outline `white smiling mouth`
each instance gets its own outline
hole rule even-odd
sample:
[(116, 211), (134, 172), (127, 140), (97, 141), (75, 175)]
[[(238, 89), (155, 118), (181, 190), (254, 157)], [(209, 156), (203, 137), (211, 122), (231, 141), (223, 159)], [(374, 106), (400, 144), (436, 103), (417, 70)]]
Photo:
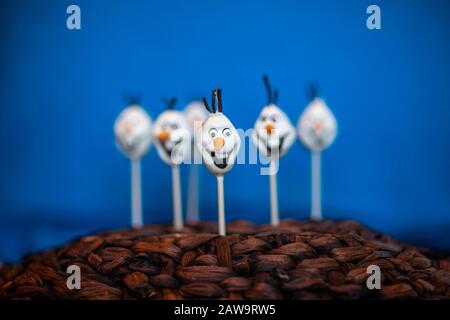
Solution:
[(214, 165), (220, 169), (225, 169), (228, 165), (228, 161), (231, 154), (235, 149), (236, 146), (235, 146), (230, 150), (232, 151), (221, 153), (220, 157), (218, 157), (217, 153), (214, 151), (208, 151), (214, 163)]
[(172, 152), (183, 140), (183, 138), (181, 138), (174, 142), (174, 143), (172, 148), (168, 148), (164, 142), (162, 143), (161, 144), (161, 145), (163, 149), (170, 158), (172, 154)]
[[(272, 148), (268, 145), (267, 140), (261, 138), (259, 134), (257, 132), (257, 138), (263, 143), (266, 148), (267, 155), (270, 157), (272, 153)], [(285, 140), (288, 135), (288, 133), (286, 133), (286, 134), (280, 137), (279, 142), (278, 148), (274, 148), (280, 153), (283, 148), (283, 147)]]

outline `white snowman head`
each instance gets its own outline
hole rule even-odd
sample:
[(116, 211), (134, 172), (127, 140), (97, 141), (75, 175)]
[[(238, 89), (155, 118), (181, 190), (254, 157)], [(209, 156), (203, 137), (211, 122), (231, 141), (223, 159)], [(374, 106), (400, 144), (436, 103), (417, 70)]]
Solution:
[(160, 114), (156, 120), (153, 127), (153, 136), (158, 153), (161, 159), (168, 165), (178, 165), (185, 160), (189, 153), (189, 149), (191, 145), (191, 138), (189, 126), (183, 113), (178, 111), (172, 110), (177, 100), (174, 98), (169, 101), (168, 110)]
[(296, 133), (294, 127), (285, 113), (276, 105), (277, 95), (277, 91), (272, 91), (267, 76), (264, 76), (264, 81), (268, 94), (268, 104), (264, 107), (255, 123), (252, 138), (253, 143), (257, 146), (259, 151), (268, 157), (275, 156), (283, 156), (289, 149), (295, 140)]
[(302, 143), (308, 148), (313, 151), (319, 152), (327, 148), (334, 141), (337, 134), (337, 123), (333, 114), (322, 99), (313, 94), (313, 99), (303, 112), (299, 119), (297, 126), (298, 134)]
[(190, 126), (191, 131), (194, 135), (194, 129), (198, 128), (197, 129), (201, 128), (202, 123), (207, 119), (208, 115), (205, 110), (205, 109), (204, 105), (202, 101), (198, 101), (196, 100), (188, 104), (184, 110), (185, 115)]
[(142, 107), (138, 105), (135, 100), (131, 105), (124, 109), (119, 115), (114, 124), (114, 132), (117, 146), (126, 156), (132, 159), (138, 159), (145, 155), (150, 150), (152, 139), (152, 122), (151, 118)]
[[(241, 140), (237, 131), (231, 122), (222, 112), (222, 100), (221, 89), (217, 89), (213, 91), (212, 97), (211, 110), (205, 98), (203, 98), (204, 104), (209, 113), (208, 117), (203, 123), (201, 130), (198, 131), (197, 142), (197, 147), (202, 156), (204, 162), (209, 171), (215, 175), (220, 176), (229, 171), (233, 166), (240, 148)], [(215, 105), (216, 97), (218, 102), (218, 110)]]

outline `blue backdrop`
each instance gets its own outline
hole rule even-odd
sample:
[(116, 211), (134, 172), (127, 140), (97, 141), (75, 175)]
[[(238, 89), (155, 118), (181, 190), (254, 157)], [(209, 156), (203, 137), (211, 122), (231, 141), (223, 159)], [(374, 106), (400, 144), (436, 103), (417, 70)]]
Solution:
[[(123, 97), (126, 93), (141, 93), (143, 104), (154, 118), (163, 110), (160, 95), (178, 95), (181, 108), (193, 97), (210, 94), (211, 88), (222, 87), (224, 91), (224, 110), (237, 127), (250, 129), (267, 98), (260, 77), (266, 72), (280, 92), (279, 102), (294, 123), (307, 103), (305, 85), (311, 80), (317, 81), (325, 98), (337, 117), (340, 131), (335, 144), (323, 154), (323, 195), (325, 216), (334, 219), (350, 218), (404, 240), (439, 249), (450, 249), (450, 26), (448, 1), (375, 1), (381, 8), (382, 30), (369, 31), (366, 27), (366, 9), (373, 1), (360, 0), (348, 1), (180, 1), (75, 1), (81, 8), (82, 30), (69, 31), (66, 27), (68, 1), (22, 1), (2, 1), (0, 11), (0, 113), (1, 117), (0, 134), (0, 260), (15, 261), (26, 252), (61, 244), (76, 236), (108, 228), (123, 227), (129, 225), (129, 163), (115, 147), (112, 129), (113, 121), (124, 106)], [(261, 222), (269, 220), (268, 177), (259, 175), (258, 165), (237, 165), (225, 178), (227, 219), (245, 218)], [(297, 143), (282, 161), (279, 176), (279, 197), (281, 216), (307, 219), (309, 208), (309, 154)], [(143, 187), (145, 222), (171, 221), (170, 169), (162, 163), (153, 148), (143, 162)], [(216, 187), (214, 177), (203, 169), (202, 216), (206, 219), (216, 219)], [(182, 176), (186, 187), (188, 167), (184, 167)]]

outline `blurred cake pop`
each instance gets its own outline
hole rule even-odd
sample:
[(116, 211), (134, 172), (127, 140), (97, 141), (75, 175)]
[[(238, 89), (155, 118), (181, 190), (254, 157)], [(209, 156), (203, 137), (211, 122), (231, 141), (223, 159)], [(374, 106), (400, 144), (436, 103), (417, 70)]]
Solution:
[(156, 120), (153, 127), (153, 135), (158, 154), (164, 163), (171, 166), (172, 172), (173, 202), (173, 222), (175, 230), (181, 230), (183, 226), (181, 191), (180, 181), (179, 166), (186, 158), (189, 154), (189, 149), (191, 144), (191, 140), (189, 126), (183, 113), (182, 112), (173, 110), (176, 102), (175, 97), (167, 103), (167, 110), (160, 114)]
[(129, 106), (120, 113), (114, 124), (114, 133), (117, 146), (131, 161), (131, 193), (132, 227), (137, 228), (141, 227), (143, 223), (141, 191), (141, 159), (150, 149), (152, 141), (152, 122), (151, 118), (141, 106), (139, 106), (137, 99), (132, 98)]
[(333, 114), (326, 104), (324, 100), (317, 96), (317, 91), (315, 87), (311, 86), (310, 95), (311, 101), (301, 115), (297, 124), (298, 134), (301, 141), (311, 152), (311, 218), (313, 220), (322, 220), (321, 195), (321, 152), (330, 146), (336, 138), (337, 132), (337, 123)]
[(279, 218), (276, 173), (277, 175), (278, 163), (279, 157), (283, 156), (289, 150), (296, 138), (296, 132), (294, 127), (285, 113), (276, 105), (278, 96), (278, 91), (272, 89), (270, 85), (268, 77), (264, 75), (263, 79), (268, 95), (268, 100), (267, 104), (261, 111), (258, 118), (255, 123), (252, 135), (252, 140), (262, 154), (269, 158), (270, 164), (270, 192), (271, 214), (271, 224), (276, 227), (279, 223)]

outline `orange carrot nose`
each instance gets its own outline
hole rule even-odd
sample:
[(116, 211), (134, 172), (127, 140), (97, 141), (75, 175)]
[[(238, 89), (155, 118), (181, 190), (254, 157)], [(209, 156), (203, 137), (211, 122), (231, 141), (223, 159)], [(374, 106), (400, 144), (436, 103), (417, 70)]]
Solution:
[(127, 134), (131, 133), (133, 128), (132, 127), (127, 121), (124, 125), (124, 130), (126, 134)]
[(317, 122), (314, 124), (314, 128), (316, 131), (320, 131), (323, 127), (323, 126), (322, 122)]
[(273, 130), (274, 130), (274, 126), (271, 124), (269, 124), (265, 126), (265, 128), (267, 132), (267, 134), (270, 134), (268, 135), (272, 134)]
[(161, 131), (158, 135), (158, 139), (162, 142), (167, 141), (170, 137), (170, 133), (166, 130)]
[(225, 141), (222, 137), (218, 137), (213, 140), (215, 150), (218, 151), (224, 146), (225, 142)]

